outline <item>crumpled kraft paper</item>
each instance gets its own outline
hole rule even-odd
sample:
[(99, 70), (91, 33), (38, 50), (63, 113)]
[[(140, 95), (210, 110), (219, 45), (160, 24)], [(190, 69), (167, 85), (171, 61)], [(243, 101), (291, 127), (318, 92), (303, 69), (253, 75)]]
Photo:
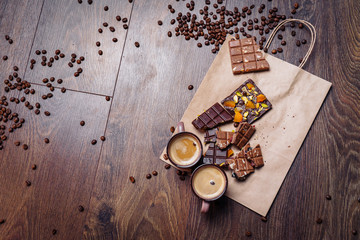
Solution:
[[(255, 122), (256, 132), (249, 141), (252, 147), (260, 143), (265, 164), (262, 168), (258, 169), (243, 182), (237, 180), (231, 176), (231, 171), (226, 170), (229, 182), (226, 196), (265, 217), (270, 208), (297, 154), (332, 84), (331, 83), (293, 65), (268, 54), (264, 55), (270, 66), (270, 71), (233, 75), (231, 68), (228, 43), (232, 36), (228, 36), (220, 51), (216, 57), (180, 121), (184, 122), (185, 130), (195, 134), (204, 142), (204, 132), (195, 129), (191, 123), (196, 117), (215, 103), (219, 102), (229, 95), (247, 79), (252, 79), (273, 105), (273, 109), (268, 112)], [(234, 129), (233, 123), (222, 125), (220, 129), (230, 131)], [(159, 158), (165, 162), (170, 163), (168, 160), (164, 160), (163, 156), (167, 149), (164, 150)], [(233, 146), (234, 151), (238, 152), (237, 148)], [(204, 153), (208, 147), (204, 145)]]

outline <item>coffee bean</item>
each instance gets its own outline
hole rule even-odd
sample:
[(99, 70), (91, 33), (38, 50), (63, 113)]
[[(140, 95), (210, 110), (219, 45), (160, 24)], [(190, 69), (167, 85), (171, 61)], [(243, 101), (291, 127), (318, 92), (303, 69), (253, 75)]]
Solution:
[(197, 45), (200, 49), (202, 46), (202, 44), (201, 43), (197, 43)]
[(188, 90), (192, 90), (193, 89), (193, 85), (189, 85), (188, 88)]
[(355, 235), (357, 235), (357, 230), (353, 229), (355, 230), (352, 230), (352, 234)]
[(20, 146), (20, 141), (16, 141), (14, 142), (15, 146)]
[(274, 48), (271, 52), (272, 54), (276, 54), (277, 52), (276, 48), (275, 50)]
[(172, 166), (170, 164), (166, 164), (164, 167), (166, 168), (164, 169), (168, 169)]
[(148, 179), (152, 178), (151, 177), (151, 174), (147, 174), (146, 177)]
[(168, 37), (172, 37), (172, 32), (170, 31), (168, 31)]
[(291, 22), (290, 25), (291, 28), (294, 28), (295, 27), (295, 23)]
[(291, 13), (294, 14), (296, 14), (296, 9), (292, 9)]
[(5, 62), (8, 58), (9, 57), (5, 55), (4, 57), (3, 55), (3, 59)]
[(41, 107), (40, 103), (37, 102), (35, 105), (35, 107), (39, 109)]
[(140, 46), (139, 42), (135, 42), (135, 45), (138, 49)]
[(78, 58), (82, 61), (84, 61), (85, 60), (84, 56), (81, 56)]
[(102, 33), (103, 31), (100, 27), (98, 30), (99, 33)]
[(357, 199), (360, 204), (360, 197)]
[(283, 51), (283, 50), (280, 46), (278, 49), (277, 47), (277, 52), (282, 53)]
[(251, 231), (246, 231), (245, 235), (248, 237), (251, 237), (252, 235)]
[(175, 132), (175, 127), (173, 126), (170, 127), (170, 132), (173, 133)]
[(61, 90), (62, 93), (65, 93), (66, 92), (66, 88), (63, 87)]
[(182, 181), (186, 180), (185, 179), (185, 176), (182, 175), (178, 178)]
[(304, 26), (302, 23), (299, 23), (298, 26), (301, 30)]
[(108, 5), (107, 7), (106, 5), (104, 8), (104, 11), (108, 11), (109, 9)]
[(81, 205), (78, 206), (78, 211), (81, 212), (85, 211), (84, 210), (84, 207)]
[(33, 169), (31, 170), (36, 170), (37, 169), (37, 165), (35, 164), (33, 164), (31, 168)]
[(106, 140), (105, 136), (101, 136), (100, 139), (101, 141), (105, 141)]
[(286, 41), (284, 39), (282, 42), (281, 40), (281, 45), (284, 45), (282, 46), (286, 45)]
[(81, 60), (79, 58), (77, 61), (76, 59), (77, 64), (81, 64)]
[(85, 121), (81, 121), (80, 124), (82, 126), (86, 125), (85, 124)]
[(50, 142), (48, 138), (45, 138), (44, 141), (47, 145), (49, 142)]
[(167, 160), (168, 160), (168, 155), (165, 153), (163, 156), (164, 159)]
[(8, 41), (9, 44), (12, 44), (13, 42), (12, 38), (11, 40), (10, 38)]
[(293, 30), (291, 33), (292, 36), (295, 36), (296, 34), (295, 30), (294, 32)]
[(37, 109), (33, 112), (37, 115), (41, 114), (40, 113), (40, 110), (38, 109)]
[(122, 21), (123, 23), (127, 23), (128, 21), (128, 19), (127, 18), (123, 18)]
[(26, 186), (29, 186), (27, 187), (31, 186), (31, 181), (27, 180), (25, 182)]
[(94, 2), (92, 0), (88, 0), (88, 4), (90, 5)]
[(119, 21), (121, 21), (121, 16), (117, 15), (119, 16), (116, 16), (116, 20)]
[(135, 178), (132, 176), (130, 176), (129, 179), (131, 182), (131, 183), (135, 183)]
[(92, 145), (95, 145), (97, 142), (97, 140), (93, 139), (91, 142)]
[(117, 38), (113, 38), (112, 40), (113, 42), (117, 42), (119, 40)]
[(152, 175), (157, 176), (158, 174), (158, 172), (157, 171), (153, 171), (152, 174)]
[(28, 150), (29, 146), (27, 144), (23, 144), (23, 146), (22, 146), (24, 150)]
[(320, 224), (324, 221), (320, 218), (317, 218), (316, 221), (317, 224)]
[(178, 170), (176, 172), (177, 175), (182, 175), (182, 171)]
[(78, 77), (79, 75), (78, 71), (77, 73), (76, 71), (74, 74), (75, 77)]
[(234, 124), (233, 124), (236, 129), (239, 125), (239, 123), (238, 122), (234, 122)]
[(128, 29), (128, 25), (126, 24), (124, 24), (123, 27), (124, 29)]
[(99, 55), (103, 55), (103, 51), (101, 50), (99, 50), (98, 53)]
[(65, 56), (66, 55), (62, 53), (58, 56), (60, 56), (60, 58), (64, 58)]
[[(56, 235), (57, 231), (58, 230), (54, 229), (52, 231), (52, 235)], [(90, 4), (93, 2), (91, 1), (93, 0), (88, 0), (89, 5)], [(91, 3), (90, 3), (90, 2), (91, 2)]]
[(263, 216), (262, 218), (261, 216), (261, 221), (266, 222), (267, 222), (267, 218)]
[(70, 61), (68, 64), (69, 67), (73, 67), (73, 65)]
[(9, 35), (5, 35), (5, 39), (8, 41), (10, 38), (10, 36)]
[(48, 89), (50, 89), (50, 91), (54, 91), (56, 89), (52, 86)]
[(161, 26), (163, 23), (160, 19), (158, 22), (158, 26), (159, 24)]
[(105, 97), (106, 101), (110, 101), (110, 96), (107, 96)]
[(307, 42), (306, 38), (305, 40), (304, 38), (301, 42), (302, 44), (306, 44)]
[(50, 116), (51, 115), (50, 112), (46, 111), (43, 113), (47, 116)]
[(301, 44), (300, 40), (297, 40), (296, 42), (296, 46), (298, 46), (298, 48)]
[(333, 199), (332, 198), (331, 195), (326, 195), (326, 199), (329, 200)]
[(112, 26), (110, 28), (109, 26), (109, 30), (112, 32), (115, 32), (115, 28)]
[(296, 2), (294, 5), (294, 8), (297, 9), (299, 8), (299, 3)]

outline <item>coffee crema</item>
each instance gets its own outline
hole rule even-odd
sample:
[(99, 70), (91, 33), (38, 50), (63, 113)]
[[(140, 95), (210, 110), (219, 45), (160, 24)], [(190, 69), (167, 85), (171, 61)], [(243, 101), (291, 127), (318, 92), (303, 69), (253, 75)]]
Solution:
[(182, 134), (172, 140), (170, 144), (169, 151), (169, 156), (174, 163), (183, 166), (190, 165), (198, 160), (201, 150), (199, 143), (196, 138), (188, 134)]
[(224, 192), (226, 188), (226, 177), (224, 173), (218, 168), (214, 166), (210, 165), (205, 165), (197, 170), (194, 174), (192, 178), (192, 186), (195, 193), (201, 198), (205, 200), (210, 200), (215, 199), (221, 196)]

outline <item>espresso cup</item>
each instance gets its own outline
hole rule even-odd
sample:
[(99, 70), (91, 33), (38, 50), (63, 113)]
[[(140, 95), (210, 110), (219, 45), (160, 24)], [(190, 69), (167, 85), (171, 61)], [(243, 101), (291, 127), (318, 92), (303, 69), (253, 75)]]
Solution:
[(202, 199), (202, 203), (201, 212), (205, 213), (209, 210), (210, 202), (218, 199), (223, 196), (227, 189), (228, 184), (228, 180), (226, 175), (224, 171), (219, 167), (215, 165), (209, 164), (205, 164), (196, 168), (192, 174), (191, 181), (191, 185), (192, 189), (196, 196)]
[(179, 132), (172, 136), (167, 145), (166, 152), (167, 150), (167, 155), (171, 163), (173, 163), (176, 167), (181, 168), (190, 168), (194, 166), (198, 163), (202, 156), (203, 148), (202, 144), (200, 140), (195, 134), (185, 131), (184, 124), (183, 122), (179, 122), (177, 126)]

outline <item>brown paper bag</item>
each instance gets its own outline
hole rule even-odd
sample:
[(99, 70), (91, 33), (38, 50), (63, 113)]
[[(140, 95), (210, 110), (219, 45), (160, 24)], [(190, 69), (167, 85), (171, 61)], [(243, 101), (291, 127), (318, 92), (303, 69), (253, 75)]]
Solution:
[[(250, 140), (252, 147), (260, 143), (265, 164), (262, 168), (258, 169), (243, 182), (239, 181), (232, 177), (230, 171), (226, 171), (229, 181), (226, 196), (240, 203), (261, 215), (265, 216), (270, 208), (274, 199), (306, 136), (332, 84), (298, 67), (272, 56), (266, 54), (265, 58), (269, 62), (270, 71), (237, 75), (233, 75), (229, 55), (228, 42), (232, 37), (228, 37), (211, 66), (181, 119), (185, 123), (185, 130), (195, 134), (204, 142), (204, 133), (194, 128), (191, 123), (196, 117), (215, 103), (219, 102), (229, 95), (247, 79), (251, 78), (267, 97), (274, 107), (261, 118), (255, 122), (256, 132)], [(234, 130), (233, 123), (221, 126), (221, 130)], [(163, 157), (165, 149), (159, 158), (168, 163)], [(306, 61), (309, 54), (307, 54), (302, 64)], [(298, 20), (289, 20), (293, 21), (304, 21)], [(204, 146), (204, 151), (208, 148)]]

